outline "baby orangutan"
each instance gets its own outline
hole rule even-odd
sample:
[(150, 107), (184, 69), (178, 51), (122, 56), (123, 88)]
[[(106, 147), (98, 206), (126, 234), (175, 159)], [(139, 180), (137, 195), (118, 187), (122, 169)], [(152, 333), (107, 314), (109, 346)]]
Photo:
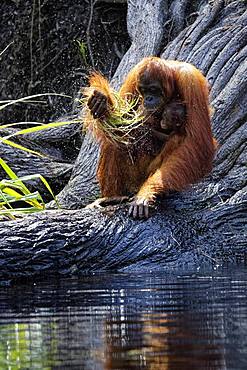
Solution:
[[(172, 191), (181, 191), (198, 181), (211, 171), (216, 147), (216, 142), (212, 136), (208, 95), (208, 83), (200, 71), (190, 64), (182, 62), (165, 60), (155, 57), (149, 57), (144, 59), (133, 68), (128, 75), (120, 90), (121, 96), (127, 100), (130, 95), (139, 98), (139, 104), (137, 108), (142, 110), (144, 118), (142, 129), (135, 131), (139, 138), (132, 146), (118, 145), (112, 142), (101, 132), (95, 133), (99, 140), (101, 149), (97, 175), (103, 197), (118, 199), (135, 194), (129, 209), (129, 215), (135, 218), (149, 218), (149, 208), (155, 201), (157, 196)], [(93, 74), (90, 79), (90, 87), (94, 89), (88, 100), (88, 113), (85, 124), (89, 127), (94, 120), (100, 120), (107, 116), (114, 102), (114, 97), (108, 82), (100, 74)]]

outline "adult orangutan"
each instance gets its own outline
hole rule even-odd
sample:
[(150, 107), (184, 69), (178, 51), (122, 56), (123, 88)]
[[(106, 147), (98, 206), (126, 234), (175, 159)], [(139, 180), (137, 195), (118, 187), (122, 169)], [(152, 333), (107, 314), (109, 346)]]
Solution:
[[(182, 191), (210, 172), (216, 148), (216, 142), (213, 137), (211, 129), (208, 90), (208, 84), (201, 72), (192, 65), (184, 62), (166, 60), (156, 57), (147, 57), (135, 66), (128, 75), (120, 90), (120, 95), (126, 99), (130, 96), (141, 97), (138, 109), (142, 108), (145, 119), (142, 130), (147, 130), (148, 134), (145, 138), (141, 136), (139, 141), (130, 148), (115, 144), (110, 141), (101, 132), (97, 133), (101, 147), (101, 151), (97, 174), (103, 198), (113, 197), (134, 194), (134, 200), (129, 207), (129, 214), (134, 218), (147, 218), (149, 214), (149, 207), (155, 200), (158, 195), (172, 191)], [(92, 75), (89, 81), (93, 91), (89, 97), (87, 105), (90, 117), (85, 121), (100, 120), (107, 116), (114, 102), (114, 97), (108, 82), (98, 73)]]

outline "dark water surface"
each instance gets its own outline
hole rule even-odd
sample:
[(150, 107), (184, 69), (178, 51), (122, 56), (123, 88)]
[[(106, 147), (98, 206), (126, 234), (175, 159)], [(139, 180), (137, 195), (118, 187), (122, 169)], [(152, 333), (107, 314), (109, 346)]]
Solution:
[(209, 272), (204, 271), (138, 275), (112, 274), (96, 275), (78, 278), (52, 279), (36, 282), (24, 283), (0, 288), (0, 369), (152, 369), (247, 369), (247, 267), (232, 268), (213, 270)]

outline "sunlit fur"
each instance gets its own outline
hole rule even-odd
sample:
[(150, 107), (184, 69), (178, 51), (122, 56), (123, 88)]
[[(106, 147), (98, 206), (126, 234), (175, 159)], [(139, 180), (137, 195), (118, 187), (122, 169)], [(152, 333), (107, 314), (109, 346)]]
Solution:
[[(109, 83), (101, 74), (97, 72), (93, 72), (90, 76), (89, 81), (89, 87), (83, 89), (83, 95), (88, 99), (92, 94), (95, 89), (99, 91), (104, 94), (108, 98), (108, 102), (109, 106), (113, 105), (115, 101), (114, 96), (111, 90)], [(97, 121), (90, 113), (90, 109), (86, 109), (85, 111), (84, 124), (83, 123), (84, 128), (91, 130), (93, 134), (97, 139), (98, 141), (103, 143), (107, 139), (104, 134), (104, 133), (99, 130), (97, 124), (93, 124)]]
[[(148, 200), (154, 200), (157, 195), (172, 190), (180, 191), (187, 188), (191, 184), (196, 182), (211, 171), (216, 147), (216, 142), (212, 136), (208, 94), (208, 83), (200, 71), (190, 64), (176, 61), (163, 60), (157, 57), (149, 57), (144, 59), (133, 68), (128, 75), (120, 90), (120, 95), (127, 98), (129, 94), (138, 95), (138, 83), (142, 74), (149, 75), (150, 81), (157, 80), (161, 82), (166, 100), (178, 99), (186, 105), (186, 116), (185, 129), (182, 134), (172, 135), (159, 153), (153, 156), (142, 151), (140, 155), (133, 161), (127, 150), (119, 147), (102, 138), (98, 132), (98, 136), (101, 141), (101, 154), (97, 174), (103, 196), (107, 197), (134, 193)], [(94, 74), (90, 81), (90, 86), (101, 91), (108, 96), (110, 103), (114, 104), (111, 89), (108, 83), (102, 76)]]

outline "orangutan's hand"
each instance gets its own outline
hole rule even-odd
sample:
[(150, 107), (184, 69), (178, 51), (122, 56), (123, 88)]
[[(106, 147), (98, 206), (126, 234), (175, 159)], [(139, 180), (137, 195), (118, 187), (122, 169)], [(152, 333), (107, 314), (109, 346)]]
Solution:
[(97, 90), (94, 90), (94, 92), (92, 94), (89, 98), (87, 103), (89, 110), (90, 108), (91, 113), (95, 119), (100, 118), (107, 113), (108, 107), (108, 99), (106, 95), (105, 95), (101, 92)]
[(131, 202), (128, 214), (135, 219), (147, 219), (150, 215), (150, 208), (153, 204), (154, 203), (153, 201), (143, 197), (140, 197), (136, 196), (132, 202)]

